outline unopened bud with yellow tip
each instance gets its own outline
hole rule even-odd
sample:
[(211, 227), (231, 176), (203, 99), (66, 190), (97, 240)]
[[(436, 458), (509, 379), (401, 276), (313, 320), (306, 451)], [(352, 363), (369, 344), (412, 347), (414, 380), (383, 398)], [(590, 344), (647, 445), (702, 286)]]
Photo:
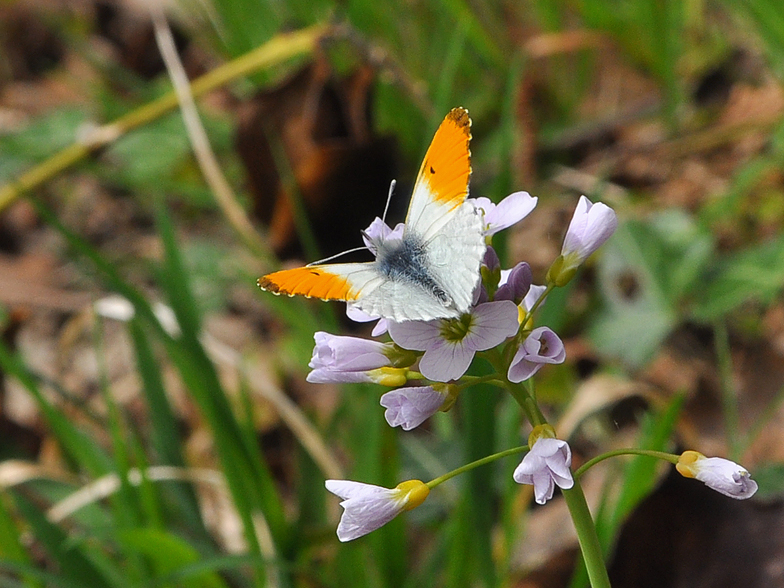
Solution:
[(710, 488), (732, 498), (739, 499), (751, 498), (758, 488), (757, 483), (751, 479), (748, 471), (740, 465), (726, 459), (715, 457), (708, 458), (697, 451), (690, 450), (684, 452), (680, 457), (676, 465), (677, 471), (685, 477), (700, 480)]

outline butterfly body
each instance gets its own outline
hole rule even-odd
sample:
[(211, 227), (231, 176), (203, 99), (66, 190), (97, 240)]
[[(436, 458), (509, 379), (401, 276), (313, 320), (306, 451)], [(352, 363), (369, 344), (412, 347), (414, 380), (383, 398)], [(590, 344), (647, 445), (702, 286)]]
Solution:
[(344, 300), (370, 315), (399, 321), (455, 317), (468, 310), (479, 278), (479, 268), (486, 248), (481, 217), (471, 201), (466, 201), (470, 171), (470, 119), (465, 109), (455, 107), (446, 117), (437, 132), (421, 166), (411, 199), (402, 237), (371, 239), (371, 249), (376, 255), (375, 261), (362, 263), (318, 264), (273, 273), (259, 279), (259, 287), (277, 294), (300, 295), (328, 300)]

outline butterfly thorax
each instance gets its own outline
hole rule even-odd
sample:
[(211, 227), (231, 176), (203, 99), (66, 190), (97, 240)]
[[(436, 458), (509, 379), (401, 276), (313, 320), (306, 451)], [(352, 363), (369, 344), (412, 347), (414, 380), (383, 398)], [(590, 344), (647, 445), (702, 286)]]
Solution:
[(424, 243), (414, 235), (408, 234), (401, 239), (383, 242), (379, 248), (376, 263), (380, 273), (394, 282), (402, 282), (419, 286), (447, 307), (451, 305), (452, 301), (445, 291), (436, 281), (428, 270), (429, 262), (426, 249)]

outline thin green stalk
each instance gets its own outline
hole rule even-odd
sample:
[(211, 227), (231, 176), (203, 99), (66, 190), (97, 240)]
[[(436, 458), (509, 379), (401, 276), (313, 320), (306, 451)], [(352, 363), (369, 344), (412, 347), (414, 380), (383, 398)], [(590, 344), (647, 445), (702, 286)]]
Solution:
[(502, 451), (471, 462), (434, 479), (425, 484), (431, 489), (456, 476), (492, 462), (499, 459), (525, 451), (529, 449), (528, 445), (524, 445)]
[[(480, 376), (463, 375), (462, 377), (457, 385), (458, 389), (462, 390), (471, 386), (484, 383), (491, 383), (500, 387), (504, 387), (504, 383), (496, 373)], [(410, 379), (414, 377), (409, 375)], [(413, 372), (409, 372), (410, 375)]]
[[(178, 107), (177, 97), (173, 91), (100, 128), (89, 140), (72, 144), (21, 175), (14, 181), (0, 188), (0, 212), (23, 194), (40, 186), (130, 131), (151, 122), (172, 111)], [(235, 79), (278, 64), (292, 58), (312, 51), (328, 29), (319, 25), (291, 33), (280, 34), (258, 48), (213, 70), (195, 80), (190, 86), (194, 97), (202, 95)]]
[(576, 479), (581, 477), (589, 468), (606, 459), (613, 457), (624, 455), (640, 455), (647, 456), (668, 461), (674, 464), (678, 462), (680, 456), (672, 454), (658, 451), (632, 448), (627, 448), (610, 451), (597, 456), (583, 464), (579, 469), (574, 472), (573, 477)]
[(565, 500), (578, 536), (578, 540), (592, 588), (610, 588), (610, 583), (595, 525), (578, 478), (575, 475), (573, 488), (561, 490)]
[(733, 382), (732, 371), (732, 362), (726, 325), (723, 321), (718, 320), (714, 325), (714, 341), (721, 387), (723, 414), (725, 422), (726, 435), (730, 459), (737, 460), (739, 456), (740, 441), (739, 436), (739, 416), (736, 390)]
[(532, 306), (526, 313), (522, 323), (525, 326), (533, 316), (535, 312), (544, 301), (550, 292), (555, 288), (555, 284), (547, 284), (546, 288)]
[[(529, 422), (535, 425), (544, 422), (540, 412), (535, 403), (529, 402), (530, 398), (526, 390), (519, 384), (509, 383), (505, 376), (501, 376), (504, 377), (503, 386), (512, 396), (521, 408)], [(498, 374), (507, 374), (506, 363), (497, 348), (484, 353), (483, 356), (487, 359)]]

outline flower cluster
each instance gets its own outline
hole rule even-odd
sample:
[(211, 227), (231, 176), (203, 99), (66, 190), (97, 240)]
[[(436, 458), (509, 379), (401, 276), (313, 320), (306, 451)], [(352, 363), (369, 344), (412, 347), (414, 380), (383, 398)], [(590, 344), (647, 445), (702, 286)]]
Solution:
[[(535, 502), (543, 504), (554, 496), (555, 485), (567, 492), (575, 484), (571, 468), (571, 449), (545, 421), (524, 383), (546, 365), (563, 363), (566, 353), (560, 337), (547, 326), (534, 327), (533, 316), (553, 288), (563, 286), (574, 277), (579, 266), (613, 234), (618, 220), (610, 207), (581, 198), (567, 231), (560, 254), (550, 268), (544, 285), (534, 285), (531, 267), (524, 261), (509, 269), (502, 269), (489, 237), (523, 219), (534, 209), (537, 199), (524, 192), (514, 193), (496, 205), (482, 197), (472, 202), (483, 216), (483, 229), (487, 245), (471, 306), (458, 317), (396, 323), (382, 317), (373, 328), (373, 337), (387, 336), (387, 342), (317, 333), (308, 382), (374, 382), (394, 389), (380, 396), (388, 425), (408, 431), (420, 425), (437, 412), (450, 410), (461, 392), (480, 379), (466, 374), (476, 355), (483, 354), (497, 373), (482, 378), (507, 389), (521, 405), (533, 427), (526, 446), (505, 452), (527, 451), (512, 477), (516, 482), (533, 486)], [(345, 480), (327, 480), (326, 488), (341, 498), (344, 511), (336, 533), (341, 541), (353, 540), (384, 525), (400, 513), (420, 505), (434, 487), (456, 472), (426, 483), (416, 480), (405, 481), (392, 489)], [(739, 499), (751, 496), (757, 488), (745, 470), (733, 463), (688, 452), (676, 464), (683, 476), (695, 477), (721, 492)], [(402, 238), (404, 225), (391, 228), (377, 218), (363, 234), (367, 247), (376, 255), (378, 243)], [(377, 320), (349, 304), (346, 314), (355, 321)]]
[[(396, 322), (381, 318), (372, 331), (374, 338), (388, 333), (391, 342), (383, 342), (317, 332), (308, 382), (373, 382), (395, 388), (380, 397), (388, 425), (408, 431), (420, 425), (436, 412), (449, 410), (462, 390), (472, 382), (466, 374), (476, 354), (503, 347), (509, 358), (499, 378), (511, 386), (529, 379), (545, 365), (561, 363), (565, 358), (564, 346), (557, 334), (548, 327), (532, 328), (531, 316), (553, 286), (534, 285), (531, 267), (524, 261), (504, 271), (492, 246), (488, 244), (470, 309), (457, 318)], [(343, 498), (344, 513), (337, 534), (342, 541), (354, 539), (379, 527), (401, 512), (419, 505), (427, 495), (421, 482), (406, 482), (393, 489), (348, 481), (328, 480), (327, 489)], [(543, 503), (553, 495), (555, 485), (565, 489), (571, 487), (570, 450), (566, 442), (556, 439), (551, 427), (536, 427), (530, 441), (531, 449), (513, 475), (520, 484), (533, 484), (537, 501)], [(571, 225), (560, 257), (564, 271), (571, 272), (611, 235), (616, 225), (615, 213), (602, 203), (592, 204), (583, 196)], [(484, 236), (488, 242), (493, 235), (525, 218), (536, 207), (537, 199), (525, 192), (516, 192), (496, 205), (487, 198), (475, 198), (472, 203), (482, 215)], [(402, 239), (404, 224), (391, 228), (378, 218), (362, 233), (366, 246), (376, 255), (378, 242)], [(349, 304), (346, 311), (350, 319), (361, 322), (377, 320)], [(419, 489), (415, 495), (410, 492), (411, 486)]]

